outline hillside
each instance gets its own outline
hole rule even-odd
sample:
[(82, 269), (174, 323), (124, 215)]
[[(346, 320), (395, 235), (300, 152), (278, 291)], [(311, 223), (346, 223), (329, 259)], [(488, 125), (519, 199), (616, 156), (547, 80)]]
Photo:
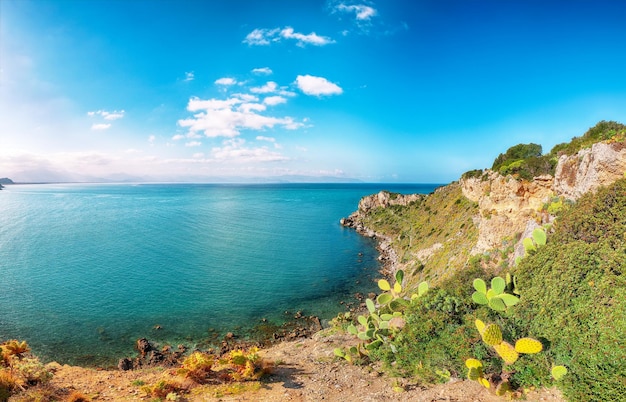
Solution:
[[(411, 295), (420, 281), (427, 280), (432, 290), (400, 310), (405, 324), (400, 332), (385, 336), (367, 358), (384, 361), (388, 370), (398, 375), (423, 378), (428, 381), (439, 381), (444, 373), (461, 377), (468, 374), (466, 365), (473, 364), (469, 376), (504, 394), (519, 392), (527, 387), (558, 385), (570, 401), (619, 401), (626, 395), (626, 351), (623, 347), (626, 331), (626, 284), (623, 279), (626, 247), (624, 240), (626, 212), (626, 126), (613, 122), (601, 122), (583, 135), (544, 154), (537, 144), (520, 144), (499, 155), (492, 168), (467, 172), (460, 180), (405, 205), (380, 205), (375, 208), (361, 208), (381, 198), (402, 199), (402, 195), (382, 194), (371, 196), (344, 223), (367, 235), (378, 237), (393, 250), (389, 255), (397, 258), (396, 269), (404, 269), (404, 294)], [(508, 342), (527, 336), (540, 347), (522, 360)], [(489, 324), (499, 340), (486, 340), (482, 324), (474, 324), (477, 318)], [(552, 366), (563, 366), (569, 372), (561, 379), (550, 375)], [(492, 298), (506, 300), (512, 304), (477, 305), (480, 299), (486, 303)], [(379, 315), (398, 310), (383, 306), (374, 311)], [(477, 285), (477, 280), (502, 289), (496, 291)]]
[[(418, 401), (449, 400), (497, 401), (499, 395), (537, 401), (621, 401), (626, 393), (626, 349), (626, 275), (626, 127), (615, 122), (601, 122), (581, 136), (544, 154), (536, 144), (519, 144), (498, 156), (491, 169), (473, 171), (428, 195), (405, 195), (383, 192), (362, 198), (357, 211), (341, 223), (377, 240), (388, 271), (388, 280), (379, 282), (380, 295), (370, 295), (359, 311), (339, 315), (328, 327), (311, 338), (282, 343), (259, 353), (258, 369), (264, 359), (275, 362), (273, 373), (260, 382), (199, 385), (180, 377), (180, 370), (151, 369), (125, 372), (99, 371), (55, 365), (42, 366), (31, 360), (27, 373), (43, 383), (13, 396), (11, 401), (28, 400), (29, 396), (50, 391), (47, 401), (70, 397), (72, 389), (84, 394), (86, 400), (141, 400), (156, 396), (173, 400), (377, 400)], [(0, 365), (0, 394), (17, 391), (4, 385), (15, 371), (6, 357)], [(217, 378), (217, 372), (206, 369), (203, 378)], [(160, 387), (173, 391), (159, 394)]]

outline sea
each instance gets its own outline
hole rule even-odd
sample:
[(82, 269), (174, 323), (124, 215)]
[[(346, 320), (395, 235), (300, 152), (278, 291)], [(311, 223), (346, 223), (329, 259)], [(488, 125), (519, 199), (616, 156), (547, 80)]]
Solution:
[(160, 344), (197, 346), (230, 332), (245, 340), (261, 322), (279, 325), (294, 317), (294, 312), (317, 316), (325, 322), (346, 310), (345, 304), (355, 300), (354, 294), (372, 292), (381, 269), (374, 241), (340, 225), (340, 219), (355, 211), (362, 197), (383, 190), (401, 193), (431, 193), (438, 185), (432, 184), (30, 184), (6, 186), (0, 193), (0, 341), (11, 339), (26, 340), (35, 354), (45, 361), (101, 367), (115, 365), (119, 358), (135, 355), (135, 341), (143, 337)]

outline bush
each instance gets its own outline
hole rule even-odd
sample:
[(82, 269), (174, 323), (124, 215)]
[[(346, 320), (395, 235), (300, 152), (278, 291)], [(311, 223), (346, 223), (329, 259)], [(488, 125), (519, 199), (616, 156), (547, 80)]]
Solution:
[(381, 359), (393, 374), (403, 376), (415, 376), (425, 383), (434, 383), (446, 378), (440, 373), (445, 370), (456, 376), (464, 376), (464, 360), (471, 355), (484, 356), (488, 353), (481, 343), (479, 335), (475, 330), (473, 314), (478, 308), (484, 316), (491, 314), (484, 308), (480, 308), (471, 302), (471, 280), (477, 276), (485, 277), (484, 271), (478, 267), (471, 267), (457, 273), (449, 279), (441, 283), (440, 287), (429, 290), (426, 294), (414, 302), (405, 313), (406, 325), (394, 341), (398, 353), (394, 353), (388, 348), (380, 348), (374, 357)]
[(587, 131), (582, 137), (575, 137), (568, 143), (557, 144), (551, 151), (550, 156), (557, 157), (563, 154), (569, 155), (573, 155), (582, 149), (589, 148), (595, 143), (610, 140), (615, 140), (624, 141), (626, 134), (626, 126), (620, 123), (613, 121), (605, 121), (603, 120), (598, 123)]
[(547, 245), (522, 261), (517, 269), (518, 281), (523, 301), (513, 310), (513, 316), (536, 337), (543, 339), (548, 346), (546, 353), (553, 363), (566, 365), (570, 372), (558, 383), (568, 400), (582, 401), (619, 400), (626, 394), (626, 351), (623, 346), (626, 332), (626, 240), (624, 236), (626, 225), (626, 181), (622, 180), (609, 187), (599, 190), (596, 195), (588, 194), (581, 198), (578, 203), (563, 212)]
[(542, 149), (541, 145), (532, 143), (528, 144), (519, 144), (509, 148), (505, 154), (500, 154), (495, 160), (492, 166), (492, 170), (499, 171), (501, 167), (505, 166), (517, 161), (527, 159), (531, 157), (540, 157), (542, 154)]

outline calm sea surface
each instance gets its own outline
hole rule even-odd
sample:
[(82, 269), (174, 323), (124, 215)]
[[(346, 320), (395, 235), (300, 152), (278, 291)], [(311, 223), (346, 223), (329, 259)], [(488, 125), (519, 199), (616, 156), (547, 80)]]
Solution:
[(192, 345), (206, 340), (212, 330), (221, 333), (232, 331), (243, 336), (264, 318), (278, 325), (287, 318), (285, 311), (297, 311), (330, 319), (343, 309), (340, 300), (351, 301), (354, 293), (372, 291), (379, 264), (373, 242), (340, 225), (339, 220), (355, 210), (361, 197), (384, 189), (404, 193), (430, 193), (436, 185), (331, 184), (227, 185), (193, 184), (95, 185), (65, 184), (61, 185), (12, 185), (0, 191), (0, 341), (15, 338), (27, 340), (36, 353), (45, 360), (56, 360), (62, 363), (103, 365), (115, 363), (118, 358), (132, 355), (135, 341), (141, 337), (163, 343)]

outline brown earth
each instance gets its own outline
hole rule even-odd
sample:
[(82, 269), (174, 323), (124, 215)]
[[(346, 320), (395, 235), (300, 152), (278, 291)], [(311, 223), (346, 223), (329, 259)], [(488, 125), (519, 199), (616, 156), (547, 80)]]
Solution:
[[(333, 348), (353, 342), (353, 337), (342, 334), (331, 334), (327, 331), (322, 331), (309, 338), (280, 343), (260, 352), (264, 358), (275, 362), (273, 373), (260, 382), (245, 383), (242, 390), (236, 391), (237, 386), (201, 386), (176, 400), (183, 401), (405, 401), (451, 401), (492, 402), (505, 400), (491, 394), (474, 381), (454, 379), (445, 384), (430, 386), (421, 386), (407, 379), (394, 379), (381, 374), (377, 368), (351, 365), (334, 357)], [(171, 369), (155, 368), (128, 371), (91, 369), (51, 363), (47, 366), (55, 372), (52, 380), (45, 387), (55, 390), (56, 394), (66, 399), (74, 390), (94, 401), (141, 401), (154, 400), (141, 389), (143, 384), (148, 385), (174, 376)], [(557, 389), (544, 390), (530, 392), (524, 398), (529, 401), (556, 402), (565, 401)], [(10, 401), (36, 400), (23, 394), (22, 397), (13, 397)]]

